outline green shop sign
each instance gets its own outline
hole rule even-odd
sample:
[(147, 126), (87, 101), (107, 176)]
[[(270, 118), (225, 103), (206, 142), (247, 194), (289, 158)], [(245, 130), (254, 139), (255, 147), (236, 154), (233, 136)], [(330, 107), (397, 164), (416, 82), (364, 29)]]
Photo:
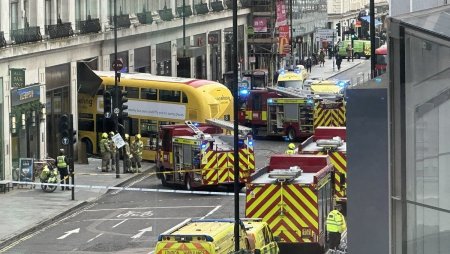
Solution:
[(20, 88), (25, 86), (25, 69), (21, 68), (22, 69), (10, 69), (11, 86), (12, 88), (16, 88), (16, 87)]

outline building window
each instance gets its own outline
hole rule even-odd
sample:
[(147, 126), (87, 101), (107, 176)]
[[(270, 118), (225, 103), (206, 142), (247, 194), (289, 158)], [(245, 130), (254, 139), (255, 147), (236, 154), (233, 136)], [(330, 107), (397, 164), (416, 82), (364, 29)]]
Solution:
[(18, 0), (12, 0), (10, 6), (10, 19), (11, 25), (10, 23), (11, 30), (16, 30), (19, 28), (18, 23)]
[(45, 0), (45, 24), (46, 26), (51, 24), (51, 15), (52, 11), (51, 4), (51, 0)]

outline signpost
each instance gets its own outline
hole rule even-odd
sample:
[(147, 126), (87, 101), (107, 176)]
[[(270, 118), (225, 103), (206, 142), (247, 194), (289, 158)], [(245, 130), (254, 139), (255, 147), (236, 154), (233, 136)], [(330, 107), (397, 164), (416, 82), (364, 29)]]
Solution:
[(326, 41), (332, 44), (333, 40), (334, 35), (335, 37), (336, 31), (335, 29), (318, 29), (316, 33), (315, 34), (315, 41), (318, 42)]
[(112, 65), (113, 70), (118, 71), (120, 71), (123, 67), (123, 62), (119, 59), (118, 59), (114, 61)]

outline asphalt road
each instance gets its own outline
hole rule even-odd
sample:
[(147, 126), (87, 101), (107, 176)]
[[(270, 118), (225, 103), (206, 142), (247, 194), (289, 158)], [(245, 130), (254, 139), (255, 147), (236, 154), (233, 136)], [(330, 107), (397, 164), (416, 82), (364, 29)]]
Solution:
[[(205, 218), (234, 218), (234, 197), (224, 192), (213, 195), (127, 191), (112, 191), (80, 210), (39, 230), (25, 239), (21, 239), (19, 243), (5, 253), (153, 253), (156, 241), (159, 234), (173, 227), (188, 218), (198, 219)], [(261, 168), (267, 165), (271, 154), (284, 152), (289, 142), (274, 138), (272, 139), (259, 139), (255, 141), (256, 161), (256, 167)], [(146, 175), (131, 183), (131, 187), (156, 189), (161, 188), (165, 189), (154, 175)], [(366, 61), (354, 68), (338, 75), (336, 78), (348, 79), (369, 71), (370, 61)], [(240, 216), (244, 217), (245, 201), (245, 196), (240, 196), (239, 206)]]

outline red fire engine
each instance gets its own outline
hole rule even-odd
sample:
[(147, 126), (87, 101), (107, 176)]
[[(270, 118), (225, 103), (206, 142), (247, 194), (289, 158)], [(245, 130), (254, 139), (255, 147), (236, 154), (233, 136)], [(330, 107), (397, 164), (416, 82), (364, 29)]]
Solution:
[(259, 218), (268, 223), (274, 235), (279, 241), (280, 253), (323, 253), (326, 239), (326, 217), (333, 208), (333, 191), (332, 187), (334, 168), (328, 155), (311, 155), (299, 154), (289, 155), (281, 154), (270, 157), (270, 164), (253, 175), (251, 181), (247, 186), (245, 214), (249, 218)]
[(347, 163), (346, 156), (346, 127), (317, 127), (313, 136), (312, 136), (303, 142), (299, 148), (299, 153), (306, 154), (314, 154), (329, 155), (331, 162), (336, 170), (334, 183), (335, 181), (335, 202), (342, 205), (343, 213), (346, 214), (346, 205), (347, 201), (346, 188)]
[(319, 126), (345, 126), (346, 119), (345, 114), (345, 103), (341, 96), (315, 97), (308, 96), (302, 91), (298, 91), (293, 88), (287, 89), (268, 88), (261, 90), (251, 90), (245, 105), (243, 109), (241, 109), (239, 118), (241, 123), (252, 128), (253, 136), (283, 136), (290, 140), (309, 137), (314, 133), (314, 129)]
[[(234, 183), (234, 152), (233, 135), (224, 134), (222, 129), (232, 130), (234, 126), (232, 122), (215, 119), (208, 119), (206, 124), (196, 124), (186, 120), (186, 125), (169, 125), (161, 126), (160, 135), (160, 142), (156, 159), (158, 172), (157, 176), (165, 186), (170, 185), (184, 185), (187, 190), (198, 187), (223, 185), (231, 189)], [(247, 182), (248, 178), (255, 169), (255, 164), (253, 148), (253, 140), (250, 134), (251, 129), (243, 126), (239, 126), (239, 175), (240, 177), (239, 182), (243, 185)]]

